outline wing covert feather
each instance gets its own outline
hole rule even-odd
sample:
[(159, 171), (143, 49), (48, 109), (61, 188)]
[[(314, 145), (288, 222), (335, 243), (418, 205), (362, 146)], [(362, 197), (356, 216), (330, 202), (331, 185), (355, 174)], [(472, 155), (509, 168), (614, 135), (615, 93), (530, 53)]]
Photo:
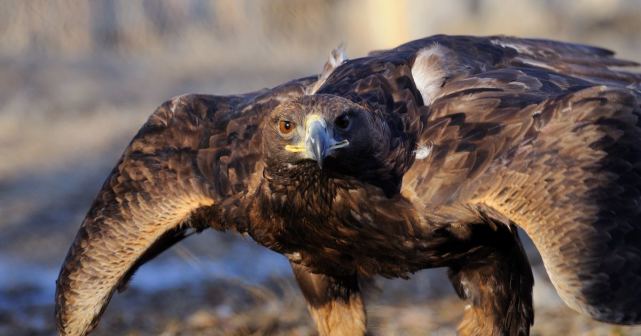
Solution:
[[(488, 81), (483, 75), (468, 80), (467, 87), (483, 82), (483, 89), (471, 91), (463, 96), (444, 95), (432, 105), (429, 123), (419, 139), (433, 147), (431, 153), (425, 160), (417, 161), (405, 176), (404, 191), (421, 201), (428, 217), (435, 221), (464, 222), (477, 218), (479, 213), (489, 211), (501, 220), (518, 224), (528, 233), (541, 253), (546, 268), (560, 295), (569, 306), (600, 320), (618, 323), (638, 323), (641, 319), (641, 290), (641, 228), (641, 131), (639, 93), (616, 87), (578, 85), (552, 95), (542, 90), (547, 85), (526, 85), (521, 90), (510, 89), (507, 73)], [(508, 73), (520, 70), (500, 70)]]
[(551, 120), (537, 131), (536, 137), (520, 145), (514, 152), (510, 160), (488, 170), (488, 177), (493, 183), (484, 183), (489, 189), (479, 191), (471, 203), (479, 202), (496, 210), (521, 226), (534, 241), (542, 256), (547, 270), (560, 295), (569, 306), (600, 320), (619, 323), (638, 323), (641, 319), (641, 246), (641, 135), (641, 110), (638, 99), (631, 92), (604, 87), (593, 87), (539, 104), (541, 115)]

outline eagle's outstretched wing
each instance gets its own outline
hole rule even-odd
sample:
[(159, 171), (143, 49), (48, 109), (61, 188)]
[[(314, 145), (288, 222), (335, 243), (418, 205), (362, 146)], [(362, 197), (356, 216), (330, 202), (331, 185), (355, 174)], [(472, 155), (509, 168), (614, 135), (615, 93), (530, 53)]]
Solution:
[[(434, 119), (420, 138), (432, 146), (432, 152), (424, 161), (416, 163), (406, 176), (404, 187), (421, 200), (427, 214), (437, 221), (465, 222), (483, 213), (506, 223), (513, 222), (522, 227), (532, 239), (540, 252), (549, 275), (563, 299), (572, 307), (598, 319), (618, 323), (637, 323), (641, 318), (641, 292), (637, 291), (641, 283), (641, 215), (641, 110), (638, 99), (630, 92), (602, 86), (595, 86), (520, 107), (508, 105), (515, 96), (501, 92), (476, 93), (473, 99), (476, 103), (458, 104), (456, 111)], [(436, 100), (434, 109), (447, 109), (448, 102)], [(484, 100), (489, 104), (478, 110), (476, 104)], [(482, 116), (472, 116), (483, 110)]]
[[(441, 42), (437, 52), (427, 48), (432, 63), (425, 61), (419, 50), (417, 60), (433, 66), (443, 66), (443, 74), (454, 69), (452, 76), (444, 80), (439, 88), (427, 92), (431, 100), (428, 119), (417, 143), (430, 151), (427, 157), (417, 160), (405, 176), (403, 190), (423, 204), (425, 213), (436, 221), (455, 222), (473, 221), (479, 212), (507, 223), (513, 222), (522, 227), (533, 240), (559, 293), (568, 305), (599, 320), (618, 323), (641, 323), (641, 75), (614, 70), (609, 67), (635, 64), (613, 58), (612, 53), (598, 48), (547, 41), (498, 37), (478, 40), (467, 47), (468, 59), (453, 41), (453, 49)], [(459, 59), (439, 60), (440, 55), (457, 54)], [(483, 65), (476, 63), (485, 56), (489, 61)]]
[(211, 223), (215, 218), (211, 212), (218, 208), (233, 212), (235, 199), (247, 192), (253, 172), (260, 159), (259, 125), (263, 117), (282, 100), (301, 95), (316, 78), (304, 78), (275, 88), (237, 96), (185, 95), (162, 104), (151, 116), (126, 149), (117, 165), (107, 179), (87, 215), (68, 253), (57, 282), (56, 299), (56, 315), (59, 331), (66, 335), (84, 335), (93, 329), (116, 288), (122, 288), (136, 269), (142, 264), (185, 237), (188, 230), (202, 230), (211, 225), (224, 230), (226, 223)]

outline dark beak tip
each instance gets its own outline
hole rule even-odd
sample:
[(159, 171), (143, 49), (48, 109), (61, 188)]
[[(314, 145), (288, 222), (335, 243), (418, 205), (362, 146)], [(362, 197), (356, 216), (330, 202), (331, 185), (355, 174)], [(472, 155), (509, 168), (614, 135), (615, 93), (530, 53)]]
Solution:
[(322, 141), (317, 141), (319, 140), (318, 138), (316, 142), (313, 146), (313, 152), (314, 158), (316, 161), (320, 169), (322, 169), (323, 161), (325, 157), (325, 149)]

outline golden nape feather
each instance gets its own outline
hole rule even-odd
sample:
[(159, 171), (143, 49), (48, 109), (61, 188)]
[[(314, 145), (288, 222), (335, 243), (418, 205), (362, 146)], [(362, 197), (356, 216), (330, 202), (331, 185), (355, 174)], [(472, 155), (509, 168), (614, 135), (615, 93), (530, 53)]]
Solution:
[(532, 273), (516, 229), (520, 226), (533, 240), (556, 289), (570, 307), (597, 320), (621, 324), (641, 324), (641, 74), (620, 70), (636, 63), (615, 58), (609, 50), (569, 43), (499, 36), (479, 37), (438, 35), (348, 61), (336, 50), (320, 76), (298, 79), (271, 89), (238, 96), (187, 95), (162, 104), (135, 137), (99, 192), (70, 249), (57, 282), (56, 312), (60, 334), (82, 336), (93, 330), (115, 290), (122, 289), (138, 267), (187, 236), (187, 231), (209, 228), (247, 233), (258, 243), (288, 257), (321, 335), (363, 335), (366, 331), (366, 315), (358, 280), (369, 276), (404, 277), (424, 268), (447, 267), (456, 292), (471, 303), (459, 327), (460, 334), (527, 335), (533, 322)]

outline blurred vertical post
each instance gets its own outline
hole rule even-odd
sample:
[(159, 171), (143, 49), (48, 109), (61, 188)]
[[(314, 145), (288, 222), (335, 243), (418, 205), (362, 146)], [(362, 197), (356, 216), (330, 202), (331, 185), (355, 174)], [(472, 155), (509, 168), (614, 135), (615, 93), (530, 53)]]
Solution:
[(219, 0), (214, 2), (216, 26), (220, 30), (221, 36), (225, 36), (229, 35), (233, 37), (240, 33), (247, 30), (247, 25), (251, 23), (244, 10), (244, 1), (236, 0)]
[(351, 53), (365, 53), (370, 50), (377, 49), (381, 49), (393, 47), (408, 40), (410, 33), (411, 24), (408, 0), (398, 0), (394, 1), (380, 0), (353, 0), (338, 3), (338, 8), (337, 13), (341, 15), (340, 23), (345, 30), (343, 39), (344, 38)]
[(392, 47), (407, 40), (409, 35), (408, 23), (407, 19), (408, 11), (407, 0), (398, 0), (394, 1), (382, 0), (368, 0), (366, 3), (366, 10), (368, 21), (368, 26), (372, 40), (377, 47)]
[(91, 14), (91, 30), (92, 40), (94, 44), (93, 49), (98, 50), (103, 49), (112, 50), (118, 48), (119, 36), (116, 2), (111, 0), (95, 0), (89, 2)]

